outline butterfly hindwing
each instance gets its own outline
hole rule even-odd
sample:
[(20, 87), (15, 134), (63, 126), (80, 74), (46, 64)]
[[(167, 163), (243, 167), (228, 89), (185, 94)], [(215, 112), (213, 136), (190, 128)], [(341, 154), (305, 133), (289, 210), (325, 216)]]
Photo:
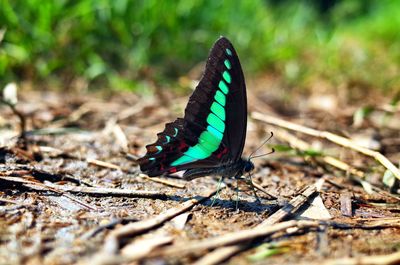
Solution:
[(244, 78), (238, 57), (231, 43), (226, 38), (222, 37), (215, 42), (206, 64), (205, 71), (198, 85), (190, 98), (185, 110), (185, 115), (183, 119), (178, 119), (174, 122), (167, 124), (165, 130), (159, 134), (156, 143), (147, 146), (147, 154), (139, 160), (141, 170), (151, 176), (160, 175), (164, 173), (173, 173), (177, 171), (196, 168), (215, 168), (221, 165), (238, 161), (241, 157), (246, 135), (247, 114), (246, 91)]
[(167, 123), (163, 132), (157, 134), (157, 141), (154, 143), (146, 146), (147, 151), (146, 155), (138, 160), (142, 171), (147, 173), (150, 176), (156, 176), (161, 174), (165, 172), (169, 167), (170, 162), (180, 157), (184, 151), (188, 149), (189, 145), (183, 138), (184, 133), (184, 129), (183, 125), (184, 121), (182, 118), (178, 118), (178, 119), (171, 123)]

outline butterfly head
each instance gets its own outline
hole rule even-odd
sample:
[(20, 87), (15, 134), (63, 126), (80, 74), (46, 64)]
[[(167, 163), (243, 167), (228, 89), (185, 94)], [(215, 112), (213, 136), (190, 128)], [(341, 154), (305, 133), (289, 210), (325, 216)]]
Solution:
[(247, 173), (251, 172), (255, 168), (253, 163), (249, 160), (246, 160), (243, 168), (243, 173)]

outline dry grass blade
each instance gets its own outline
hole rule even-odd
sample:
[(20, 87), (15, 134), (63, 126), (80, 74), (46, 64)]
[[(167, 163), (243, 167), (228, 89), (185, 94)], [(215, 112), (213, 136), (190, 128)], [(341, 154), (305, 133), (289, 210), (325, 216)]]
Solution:
[(257, 112), (252, 112), (251, 117), (255, 119), (266, 123), (271, 124), (288, 129), (300, 132), (316, 137), (322, 138), (347, 148), (349, 148), (368, 156), (372, 157), (383, 165), (383, 166), (394, 174), (394, 176), (400, 180), (400, 170), (394, 165), (384, 156), (380, 153), (358, 145), (349, 139), (332, 133), (327, 131), (321, 131), (310, 128), (290, 122), (281, 119), (276, 117), (271, 116)]
[(106, 239), (104, 246), (104, 252), (112, 254), (117, 252), (119, 248), (119, 242), (120, 238), (134, 236), (159, 226), (165, 222), (190, 209), (195, 205), (207, 199), (218, 191), (215, 190), (210, 191), (203, 197), (198, 196), (183, 203), (178, 207), (169, 209), (166, 211), (158, 215), (145, 220), (123, 226), (111, 232)]
[(329, 156), (324, 156), (323, 158), (324, 162), (344, 171), (352, 174), (361, 178), (364, 178), (365, 176), (364, 172), (361, 171), (356, 169), (357, 168), (352, 167), (346, 163), (333, 157)]

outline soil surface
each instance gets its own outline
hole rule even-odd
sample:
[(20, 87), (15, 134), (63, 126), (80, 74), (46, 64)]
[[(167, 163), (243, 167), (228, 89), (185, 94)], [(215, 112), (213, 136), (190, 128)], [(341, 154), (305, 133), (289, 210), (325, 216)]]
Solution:
[[(107, 249), (110, 235), (124, 226), (148, 220), (169, 210), (178, 208), (194, 198), (201, 198), (217, 188), (218, 178), (206, 177), (187, 182), (179, 178), (161, 177), (153, 180), (141, 173), (134, 160), (145, 153), (145, 145), (154, 142), (157, 133), (164, 129), (164, 124), (182, 115), (188, 97), (161, 91), (154, 97), (139, 97), (132, 93), (104, 94), (85, 94), (21, 91), (17, 108), (26, 121), (25, 141), (19, 137), (20, 121), (7, 105), (0, 108), (1, 147), (0, 152), (0, 264), (190, 264), (212, 252), (214, 247), (173, 254), (163, 254), (162, 250), (181, 243), (218, 237), (225, 234), (255, 227), (320, 179), (325, 180), (321, 190), (295, 211), (281, 220), (316, 219), (322, 223), (319, 227), (300, 229), (296, 232), (283, 231), (259, 238), (224, 262), (228, 264), (314, 264), (333, 259), (389, 254), (400, 250), (400, 199), (398, 185), (385, 186), (382, 180), (386, 169), (372, 158), (326, 140), (249, 118), (244, 157), (254, 151), (272, 131), (275, 135), (258, 153), (267, 153), (275, 146), (275, 153), (254, 159), (253, 181), (263, 187), (273, 198), (258, 190), (259, 202), (245, 181), (225, 180), (226, 188), (222, 188), (217, 197), (207, 197), (175, 217), (136, 234), (121, 236), (115, 253), (104, 260), (100, 258)], [(386, 110), (384, 104), (375, 106), (368, 116), (354, 115), (366, 102), (350, 103), (333, 95), (294, 95), (289, 101), (283, 92), (266, 91), (259, 85), (253, 84), (248, 96), (249, 114), (257, 112), (352, 139), (355, 143), (380, 152), (397, 166), (400, 159), (400, 112)], [(326, 156), (334, 157), (352, 167), (353, 171), (336, 168), (326, 161)], [(302, 214), (315, 196), (322, 198), (323, 205), (315, 206), (314, 213)], [(63, 190), (62, 187), (79, 187), (106, 191), (99, 194)], [(149, 194), (115, 194), (116, 190), (131, 191), (149, 191)], [(334, 222), (338, 224), (360, 224), (344, 228), (327, 224)], [(366, 225), (377, 220), (381, 225)], [(301, 150), (301, 143), (306, 143), (306, 150)], [(240, 190), (237, 197), (236, 188), (237, 182)], [(146, 255), (146, 247), (151, 249)]]

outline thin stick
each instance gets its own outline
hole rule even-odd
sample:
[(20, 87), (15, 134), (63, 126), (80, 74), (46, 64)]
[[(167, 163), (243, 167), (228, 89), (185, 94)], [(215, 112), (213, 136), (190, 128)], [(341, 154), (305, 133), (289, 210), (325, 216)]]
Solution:
[(87, 186), (91, 186), (91, 185), (79, 179), (73, 177), (69, 175), (64, 175), (56, 173), (52, 173), (37, 169), (35, 167), (26, 165), (22, 165), (4, 166), (0, 165), (0, 171), (2, 176), (7, 176), (22, 177), (27, 175), (32, 176), (36, 179), (42, 182), (45, 181), (57, 182), (58, 181), (67, 181), (71, 182), (75, 184), (83, 184)]
[[(142, 177), (143, 175), (145, 179), (159, 183), (169, 186), (182, 189), (185, 188), (185, 185), (180, 184), (170, 181), (154, 177), (151, 178), (146, 175), (142, 174), (141, 175)], [(95, 159), (87, 159), (86, 161), (91, 164), (102, 167), (119, 170), (126, 172), (122, 168), (114, 164), (107, 162)]]
[(174, 239), (172, 236), (167, 236), (157, 235), (151, 238), (144, 238), (134, 242), (133, 243), (126, 246), (121, 250), (121, 254), (126, 258), (130, 261), (127, 263), (134, 261), (132, 260), (137, 260), (142, 259), (146, 257), (153, 252), (160, 246), (172, 243)]
[(249, 244), (244, 244), (240, 245), (236, 245), (223, 247), (210, 252), (192, 264), (193, 265), (209, 265), (220, 264), (224, 261), (228, 259), (237, 253), (238, 253), (248, 248)]
[(8, 203), (20, 205), (21, 203), (22, 202), (7, 199), (3, 198), (0, 198), (0, 202), (3, 203)]
[(155, 177), (148, 177), (147, 175), (141, 174), (141, 176), (142, 176), (147, 180), (162, 184), (173, 187), (181, 189), (185, 188), (185, 185), (173, 182), (168, 180)]
[(168, 195), (161, 193), (158, 191), (135, 190), (122, 189), (112, 188), (90, 187), (71, 186), (50, 184), (53, 186), (56, 186), (58, 189), (74, 193), (79, 193), (95, 195), (108, 196), (127, 196), (131, 197), (152, 198), (163, 198)]
[(61, 190), (57, 188), (61, 185), (56, 185), (48, 183), (49, 184), (44, 184), (39, 182), (35, 182), (18, 177), (10, 177), (0, 176), (0, 180), (3, 180), (11, 182), (18, 183), (22, 184), (22, 185), (31, 189), (43, 191), (51, 191), (60, 194), (82, 206), (83, 206), (88, 209), (95, 210), (99, 210), (98, 208), (87, 203), (69, 194), (66, 194)]
[(53, 185), (55, 184), (49, 183), (45, 184), (40, 184), (50, 188), (50, 190), (54, 191), (79, 204), (87, 208), (92, 210), (99, 211), (99, 208), (95, 206), (93, 206), (83, 201), (76, 197), (71, 194), (68, 194), (64, 192), (57, 188), (58, 187)]
[(101, 225), (83, 234), (80, 238), (81, 239), (85, 241), (85, 240), (89, 240), (92, 237), (96, 235), (102, 231), (108, 229), (113, 228), (117, 225), (125, 222), (136, 222), (137, 220), (138, 219), (128, 218), (124, 218), (122, 219), (118, 219), (112, 220), (108, 223), (103, 225)]
[(254, 119), (278, 126), (288, 129), (301, 132), (312, 136), (325, 139), (337, 144), (354, 150), (365, 155), (372, 157), (383, 165), (387, 169), (392, 172), (394, 176), (400, 180), (400, 170), (394, 165), (384, 156), (380, 153), (358, 145), (349, 139), (332, 133), (327, 131), (321, 131), (310, 128), (290, 122), (271, 116), (257, 112), (253, 112), (251, 115)]
[(165, 222), (175, 217), (180, 214), (189, 210), (194, 206), (207, 199), (217, 192), (213, 190), (206, 193), (204, 197), (197, 196), (194, 198), (185, 202), (178, 207), (169, 209), (166, 211), (158, 215), (145, 220), (129, 224), (121, 227), (111, 232), (107, 237), (104, 246), (104, 252), (111, 254), (117, 253), (119, 246), (119, 242), (120, 238), (129, 236), (130, 237), (137, 235), (161, 225)]
[(277, 197), (271, 194), (259, 184), (254, 181), (252, 180), (254, 179), (250, 179), (250, 180), (252, 183), (254, 187), (255, 188), (267, 195), (271, 198), (274, 199), (278, 198)]
[(88, 159), (90, 158), (86, 159), (86, 161), (90, 164), (106, 168), (114, 169), (118, 170), (122, 170), (120, 169), (122, 168), (114, 164), (107, 162), (95, 159)]
[(390, 265), (399, 264), (400, 262), (400, 251), (391, 254), (381, 255), (369, 256), (365, 256), (350, 258), (351, 257), (346, 258), (334, 259), (323, 262), (322, 265), (344, 265), (342, 264), (351, 265)]
[(337, 229), (367, 229), (390, 228), (400, 228), (400, 218), (398, 217), (392, 217), (390, 218), (385, 218), (373, 219), (375, 218), (368, 219), (364, 218), (354, 219), (350, 219), (349, 221), (340, 223), (335, 221), (321, 221), (321, 224)]
[(10, 177), (0, 176), (0, 179), (8, 181), (20, 183), (29, 185), (29, 188), (40, 191), (51, 188), (56, 188), (62, 191), (66, 192), (88, 194), (92, 195), (109, 196), (127, 196), (131, 197), (152, 198), (161, 198), (167, 196), (157, 191), (149, 191), (131, 190), (111, 188), (91, 187), (87, 187), (59, 185), (49, 183), (45, 185), (37, 186), (42, 183), (25, 180), (21, 178), (15, 177)]

